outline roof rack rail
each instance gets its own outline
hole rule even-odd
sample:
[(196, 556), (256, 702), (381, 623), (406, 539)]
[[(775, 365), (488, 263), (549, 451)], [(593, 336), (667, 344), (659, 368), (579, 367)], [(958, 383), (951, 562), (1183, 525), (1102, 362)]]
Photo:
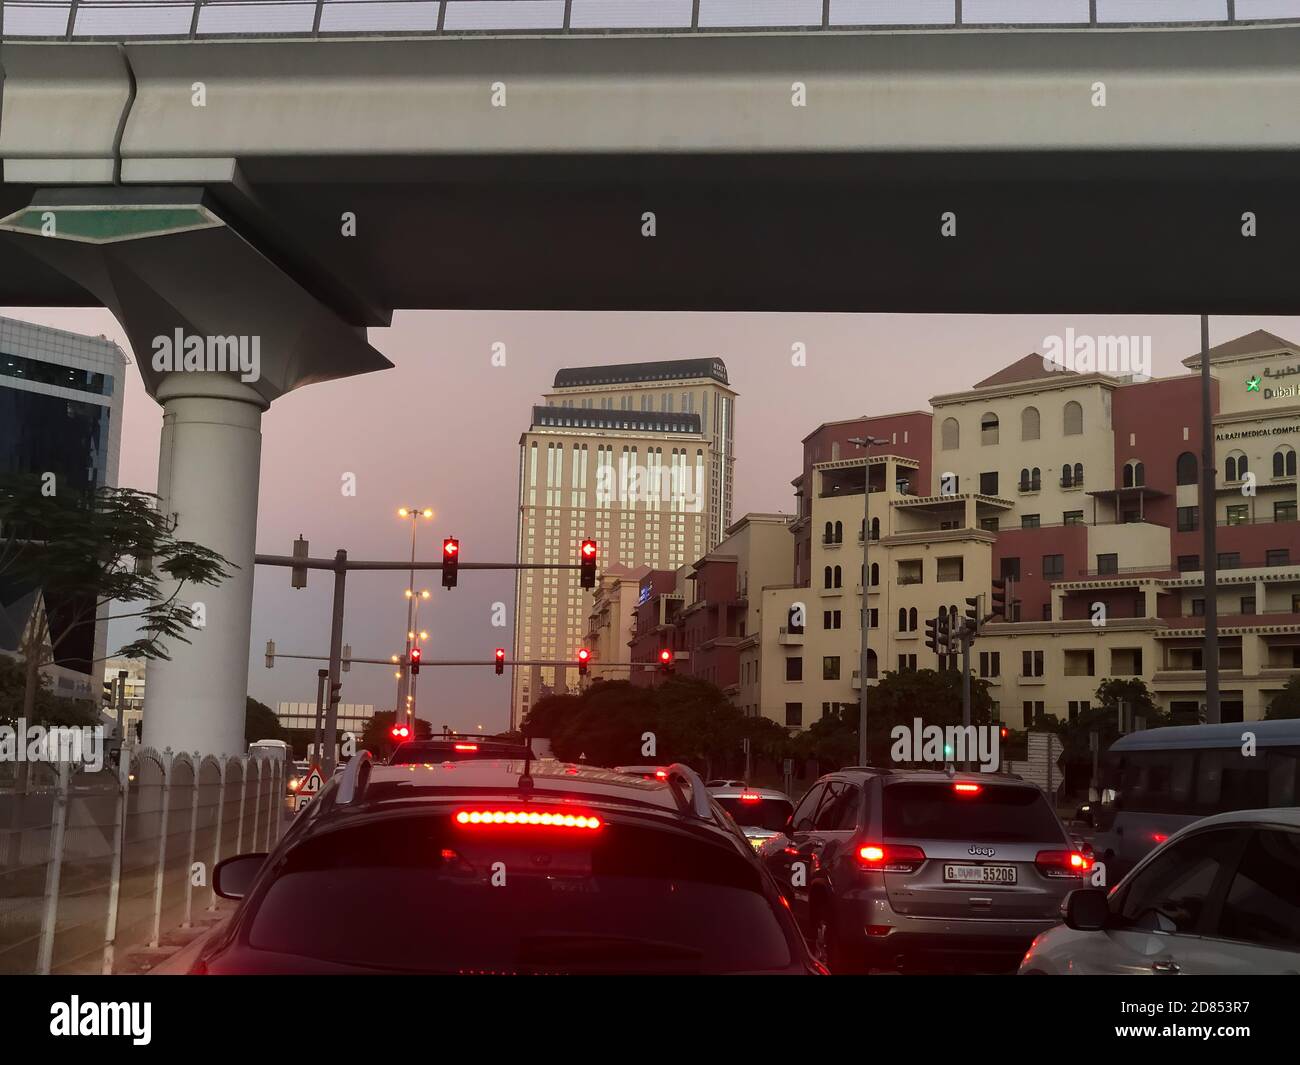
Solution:
[(373, 762), (373, 756), (367, 749), (356, 753), (348, 762), (340, 778), (334, 801), (335, 806), (349, 805), (360, 800), (370, 779)]
[(870, 765), (854, 765), (842, 767), (839, 771), (867, 771), (883, 773), (891, 773), (895, 771), (893, 766)]
[[(682, 812), (699, 819), (710, 821), (714, 820), (714, 814), (706, 788), (702, 779), (694, 769), (682, 763), (673, 763), (666, 768), (666, 780)], [(691, 793), (688, 800), (682, 785), (689, 785)]]

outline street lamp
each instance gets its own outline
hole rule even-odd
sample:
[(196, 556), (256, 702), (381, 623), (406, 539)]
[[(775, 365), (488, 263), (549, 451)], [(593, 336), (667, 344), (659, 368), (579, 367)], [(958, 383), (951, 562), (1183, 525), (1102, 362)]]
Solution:
[[(414, 565), (416, 558), (416, 542), (418, 523), (421, 518), (428, 520), (433, 518), (434, 512), (432, 508), (403, 506), (398, 509), (397, 513), (400, 518), (411, 521), (411, 541), (410, 568), (408, 586), (405, 593), (408, 603), (406, 629), (409, 634), (415, 627), (413, 615), (414, 603)], [(403, 669), (399, 678), (398, 695), (398, 713), (407, 700), (409, 669)], [(404, 662), (408, 662), (413, 642), (413, 638), (408, 634)], [(414, 736), (413, 720), (410, 724)], [(428, 593), (424, 592), (424, 597), (428, 598)]]
[(867, 435), (862, 437), (850, 438), (848, 442), (862, 448), (864, 452), (864, 512), (862, 535), (863, 540), (861, 626), (860, 649), (859, 738), (858, 750), (860, 766), (867, 766), (868, 644), (869, 622), (869, 598), (870, 576), (868, 554), (870, 535), (869, 494), (870, 496), (869, 471), (870, 450), (874, 446), (884, 446), (890, 442), (883, 439)]

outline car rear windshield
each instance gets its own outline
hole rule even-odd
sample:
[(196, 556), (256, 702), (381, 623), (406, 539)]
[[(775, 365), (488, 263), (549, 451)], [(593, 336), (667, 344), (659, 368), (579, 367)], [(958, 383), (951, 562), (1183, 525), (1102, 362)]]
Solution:
[(886, 837), (900, 839), (967, 840), (1011, 842), (1058, 842), (1064, 838), (1062, 829), (1043, 795), (1036, 788), (983, 784), (977, 793), (959, 793), (952, 783), (902, 782), (885, 787), (883, 793), (883, 829)]
[(434, 762), (458, 761), (482, 759), (524, 759), (529, 757), (529, 749), (522, 745), (503, 743), (476, 743), (468, 742), (459, 745), (449, 742), (432, 744), (405, 744), (396, 748), (389, 760), (389, 765), (420, 764)]
[(310, 838), (291, 851), (278, 874), (256, 905), (247, 936), (250, 948), (379, 970), (437, 972), (730, 972), (784, 969), (792, 962), (789, 945), (758, 868), (721, 841), (701, 840), (677, 831), (606, 822), (598, 829), (460, 825), (444, 814), (391, 818)]
[(716, 801), (727, 811), (740, 826), (780, 831), (792, 813), (793, 807), (788, 799), (765, 798), (758, 800), (745, 800), (738, 797), (717, 797)]

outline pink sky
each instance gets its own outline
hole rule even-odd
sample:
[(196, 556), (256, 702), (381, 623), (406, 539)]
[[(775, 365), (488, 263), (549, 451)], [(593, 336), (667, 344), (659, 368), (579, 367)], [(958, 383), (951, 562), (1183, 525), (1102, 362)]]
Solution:
[[(422, 555), (433, 558), (442, 535), (459, 536), (465, 561), (512, 561), (514, 550), (518, 437), (558, 367), (708, 356), (723, 358), (737, 392), (735, 518), (749, 511), (790, 511), (790, 480), (800, 472), (800, 439), (824, 421), (913, 409), (927, 410), (930, 396), (964, 389), (1072, 327), (1076, 333), (1151, 335), (1156, 376), (1185, 372), (1178, 361), (1200, 347), (1196, 318), (1117, 316), (846, 315), (419, 311), (398, 313), (391, 329), (371, 331), (370, 341), (396, 364), (392, 371), (302, 389), (278, 401), (265, 417), (258, 550), (286, 554), (299, 532), (309, 538), (313, 555), (329, 555), (342, 546), (354, 557), (404, 558), (409, 548), (409, 528), (394, 512), (402, 504), (432, 505), (438, 516), (421, 528)], [(285, 653), (326, 653), (331, 580), (313, 573), (307, 590), (293, 591), (285, 571), (260, 569), (255, 594), (249, 692), (264, 702), (315, 701), (315, 663), (280, 663), (269, 672), (260, 653), (268, 637)], [(425, 658), (491, 657), (493, 647), (509, 645), (509, 630), (491, 627), (493, 602), (514, 610), (510, 575), (463, 574), (454, 592), (441, 589), (435, 572), (419, 583), (434, 594), (420, 624), (432, 633)], [(486, 668), (422, 672), (418, 716), (460, 729), (505, 727), (509, 681)], [(346, 636), (357, 656), (386, 656), (402, 649), (405, 576), (363, 574), (349, 579)], [(161, 414), (133, 369), (128, 369), (120, 474), (122, 485), (154, 490)], [(117, 340), (131, 354), (115, 321), (106, 311), (8, 309), (5, 315)], [(390, 669), (357, 666), (344, 679), (343, 699), (391, 710), (396, 685)], [(1300, 338), (1300, 318), (1214, 318), (1211, 323), (1211, 344), (1260, 328), (1290, 339)], [(507, 366), (493, 368), (490, 355), (495, 341), (507, 344)], [(807, 367), (791, 366), (791, 345), (806, 344)], [(356, 497), (339, 492), (344, 473), (357, 475)]]

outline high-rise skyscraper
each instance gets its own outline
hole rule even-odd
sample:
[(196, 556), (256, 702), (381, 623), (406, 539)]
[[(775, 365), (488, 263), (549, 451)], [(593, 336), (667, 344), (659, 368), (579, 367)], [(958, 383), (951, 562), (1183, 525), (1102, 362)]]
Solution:
[[(672, 569), (694, 561), (720, 541), (730, 523), (734, 461), (734, 392), (729, 386), (725, 364), (720, 359), (706, 358), (561, 369), (542, 405), (533, 407), (530, 428), (521, 436), (517, 557), (521, 563), (576, 564), (581, 540), (589, 536), (599, 543), (598, 571), (612, 565)], [(576, 654), (586, 633), (586, 599), (576, 570), (521, 569), (516, 587), (515, 658), (572, 662), (573, 666), (516, 667), (512, 687), (513, 724), (545, 693), (577, 690)]]

